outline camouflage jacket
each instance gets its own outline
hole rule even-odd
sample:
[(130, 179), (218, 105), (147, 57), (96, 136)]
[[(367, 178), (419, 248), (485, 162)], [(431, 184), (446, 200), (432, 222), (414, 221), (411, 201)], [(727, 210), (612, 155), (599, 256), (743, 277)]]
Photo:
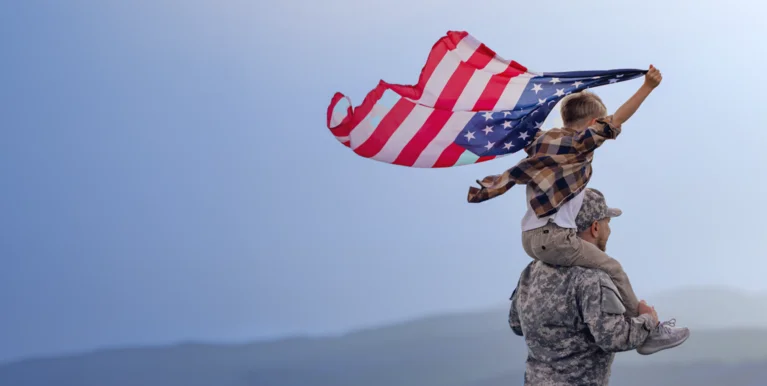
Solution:
[(525, 385), (557, 386), (561, 385), (598, 386), (608, 385), (611, 366), (616, 352), (633, 350), (644, 342), (653, 327), (653, 321), (648, 314), (634, 318), (624, 317), (625, 308), (616, 287), (607, 274), (600, 270), (577, 267), (560, 267), (534, 261), (524, 269), (512, 296), (509, 323), (514, 333), (525, 338), (528, 349), (528, 357), (526, 362)]

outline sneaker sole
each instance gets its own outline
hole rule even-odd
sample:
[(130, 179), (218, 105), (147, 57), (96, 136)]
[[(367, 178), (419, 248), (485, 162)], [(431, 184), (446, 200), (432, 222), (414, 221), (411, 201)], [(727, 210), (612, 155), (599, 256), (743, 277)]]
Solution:
[(665, 350), (669, 349), (674, 348), (684, 343), (690, 336), (690, 334), (689, 329), (685, 337), (681, 340), (677, 342), (667, 346), (665, 346), (648, 351), (645, 351), (641, 350), (641, 347), (637, 349), (637, 353), (641, 355), (649, 355)]

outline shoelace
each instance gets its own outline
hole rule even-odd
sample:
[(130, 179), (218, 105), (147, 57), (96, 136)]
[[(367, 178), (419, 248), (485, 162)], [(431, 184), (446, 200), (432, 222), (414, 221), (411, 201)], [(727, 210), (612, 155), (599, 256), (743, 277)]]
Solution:
[(657, 328), (659, 333), (670, 333), (671, 331), (670, 327), (675, 327), (675, 321), (676, 323), (675, 317), (671, 319), (663, 322), (659, 324)]

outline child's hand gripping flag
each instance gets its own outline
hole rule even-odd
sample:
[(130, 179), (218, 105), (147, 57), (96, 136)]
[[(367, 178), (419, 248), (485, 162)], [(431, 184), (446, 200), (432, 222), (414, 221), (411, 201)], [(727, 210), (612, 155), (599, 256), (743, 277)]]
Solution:
[(644, 75), (648, 70), (622, 69), (599, 71), (579, 71), (552, 73), (536, 73), (512, 60), (506, 60), (465, 32), (450, 31), (433, 46), (416, 85), (398, 85), (380, 81), (378, 86), (370, 92), (359, 107), (352, 108), (350, 100), (341, 93), (334, 94), (327, 113), (327, 124), (332, 134), (341, 142), (360, 156), (398, 165), (423, 168), (442, 168), (482, 162), (519, 151), (529, 144), (556, 103), (567, 94), (603, 85), (629, 80)]

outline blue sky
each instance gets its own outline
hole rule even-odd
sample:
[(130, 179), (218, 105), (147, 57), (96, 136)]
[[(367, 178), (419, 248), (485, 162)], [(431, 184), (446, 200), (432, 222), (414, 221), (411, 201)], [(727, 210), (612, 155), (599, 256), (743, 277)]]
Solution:
[[(356, 105), (379, 80), (414, 84), (432, 44), (448, 30), (466, 30), (502, 55), (541, 72), (659, 66), (665, 82), (624, 128), (621, 138), (602, 147), (595, 158), (593, 182), (625, 215), (614, 223), (608, 251), (623, 262), (640, 296), (689, 285), (727, 285), (751, 291), (766, 290), (762, 247), (765, 184), (761, 89), (767, 78), (767, 58), (762, 50), (764, 6), (745, 1), (645, 2), (635, 5), (599, 0), (584, 2), (437, 1), (333, 2), (292, 1), (280, 5), (249, 1), (22, 1), (0, 2), (0, 107), (0, 361), (119, 345), (156, 344), (185, 340), (240, 341), (297, 333), (324, 334), (441, 312), (504, 305), (527, 258), (519, 245), (519, 223), (525, 206), (522, 188), (480, 205), (466, 204), (466, 191), (475, 179), (503, 171), (520, 158), (519, 154), (478, 165), (439, 170), (407, 169), (363, 159), (337, 143), (325, 126), (325, 110), (335, 90), (346, 93)], [(613, 111), (642, 83), (636, 80), (596, 89)]]

